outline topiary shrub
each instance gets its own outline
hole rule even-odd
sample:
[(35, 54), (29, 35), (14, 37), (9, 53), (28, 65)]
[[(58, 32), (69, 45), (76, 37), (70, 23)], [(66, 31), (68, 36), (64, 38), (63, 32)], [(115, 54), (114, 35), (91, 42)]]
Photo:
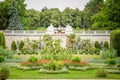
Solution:
[(16, 42), (14, 41), (12, 41), (11, 46), (11, 50), (15, 51), (16, 49)]
[(0, 79), (2, 80), (6, 80), (10, 74), (10, 72), (7, 66), (3, 65), (2, 65), (0, 69)]
[(0, 62), (1, 64), (4, 60), (4, 56), (0, 56)]
[(95, 46), (94, 44), (95, 48), (100, 49), (100, 43), (97, 41), (95, 41)]
[(106, 49), (110, 48), (109, 47), (109, 43), (106, 41), (105, 40), (103, 48), (104, 47)]
[(19, 47), (20, 49), (21, 51), (24, 45), (24, 41), (21, 40), (20, 43), (20, 47)]
[(0, 47), (1, 45), (4, 49), (5, 47), (5, 40), (4, 33), (2, 32), (0, 32)]
[(38, 58), (34, 56), (32, 56), (27, 60), (30, 62), (34, 63), (38, 61)]
[(120, 30), (115, 30), (111, 32), (110, 37), (110, 46), (114, 48), (115, 49), (116, 49), (118, 57), (119, 55), (120, 57)]

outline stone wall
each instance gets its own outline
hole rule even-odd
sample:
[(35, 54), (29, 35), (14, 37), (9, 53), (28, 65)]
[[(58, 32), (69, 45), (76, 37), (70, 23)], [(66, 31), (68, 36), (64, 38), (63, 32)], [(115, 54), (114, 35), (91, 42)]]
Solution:
[[(18, 41), (26, 39), (24, 38), (29, 38), (31, 40), (39, 40), (41, 38), (42, 39), (45, 34), (5, 34), (6, 45), (9, 49), (11, 46), (11, 42), (14, 41)], [(89, 39), (92, 41), (90, 42), (99, 41), (104, 41), (102, 42), (106, 41), (110, 42), (110, 35), (108, 34), (95, 34), (97, 35), (93, 34), (80, 34), (76, 33), (75, 32), (76, 36), (80, 36), (81, 39)], [(66, 40), (68, 35), (64, 34), (54, 34), (56, 35), (51, 35), (53, 39), (61, 39), (62, 40), (61, 45), (63, 47), (67, 46), (66, 45)]]

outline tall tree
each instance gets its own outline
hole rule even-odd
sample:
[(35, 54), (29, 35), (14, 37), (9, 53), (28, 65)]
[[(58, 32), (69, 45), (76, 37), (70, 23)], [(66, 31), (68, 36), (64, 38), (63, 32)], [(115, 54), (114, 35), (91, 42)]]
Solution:
[(45, 7), (45, 8), (42, 9), (40, 13), (40, 26), (43, 27), (48, 27), (50, 24), (51, 15), (50, 10)]
[[(5, 0), (2, 2), (0, 2), (0, 26), (1, 24), (0, 29), (3, 30), (8, 28), (8, 26), (10, 15), (9, 13), (11, 8), (10, 9), (11, 5), (11, 4), (13, 0)], [(22, 22), (23, 24), (25, 21), (24, 15), (26, 8), (25, 10), (26, 4), (23, 2), (26, 0), (15, 0), (15, 4), (13, 5), (15, 5), (17, 10), (20, 17), (20, 19)]]
[(84, 22), (83, 21), (83, 25), (86, 27), (84, 28), (90, 28), (93, 23), (92, 18), (91, 20), (91, 16), (92, 16), (99, 12), (100, 11), (103, 4), (103, 0), (90, 0), (85, 7), (85, 8), (83, 12), (84, 13), (83, 16), (85, 17), (82, 18)]
[(2, 2), (0, 2), (0, 30), (3, 30), (7, 28), (8, 24), (9, 17), (8, 13), (9, 9), (9, 6), (11, 2), (10, 0), (6, 0)]
[(27, 4), (25, 4), (25, 0), (15, 0), (15, 5), (18, 11), (20, 18), (20, 20), (24, 27), (25, 27), (26, 17), (25, 19), (26, 9)]
[(9, 30), (22, 30), (23, 28), (21, 23), (19, 14), (17, 9), (15, 5), (15, 1), (13, 0), (11, 6), (10, 4), (10, 8), (9, 15), (10, 15), (8, 27)]
[(33, 9), (28, 9), (30, 10), (26, 10), (25, 17), (24, 25), (26, 25), (24, 27), (25, 29), (34, 30), (38, 28), (40, 23), (40, 17), (39, 19), (40, 15), (39, 17), (39, 11), (37, 11)]
[(103, 29), (107, 29), (111, 30), (115, 29), (120, 28), (120, 0), (106, 0), (103, 7), (102, 7), (101, 11), (92, 17), (94, 21), (94, 24), (91, 26), (95, 29), (99, 29), (97, 28)]

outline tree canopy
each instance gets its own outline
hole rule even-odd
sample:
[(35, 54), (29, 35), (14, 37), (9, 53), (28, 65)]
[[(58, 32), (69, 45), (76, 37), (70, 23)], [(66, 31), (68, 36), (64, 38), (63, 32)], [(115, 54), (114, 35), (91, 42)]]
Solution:
[[(82, 11), (80, 11), (77, 7), (76, 9), (72, 9), (68, 7), (67, 7), (62, 11), (61, 11), (57, 8), (53, 8), (49, 9), (46, 7), (44, 7), (41, 11), (37, 11), (33, 9), (28, 9), (27, 11), (26, 6), (27, 6), (24, 2), (26, 1), (24, 0), (6, 0), (2, 2), (0, 2), (0, 30), (11, 29), (16, 29), (35, 30), (44, 27), (44, 28), (49, 26), (51, 24), (56, 27), (61, 26), (65, 27), (68, 23), (69, 24), (74, 28), (79, 29), (77, 28), (93, 29), (100, 30), (107, 29), (111, 30), (115, 29), (120, 28), (120, 0), (90, 0), (85, 6), (84, 10)], [(12, 6), (12, 2), (15, 1), (14, 6)], [(19, 23), (19, 27), (18, 29), (18, 25)]]

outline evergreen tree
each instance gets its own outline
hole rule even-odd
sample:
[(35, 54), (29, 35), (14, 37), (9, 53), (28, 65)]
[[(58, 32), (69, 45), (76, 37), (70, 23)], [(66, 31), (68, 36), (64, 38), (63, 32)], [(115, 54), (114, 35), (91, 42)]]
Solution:
[(9, 15), (10, 15), (8, 27), (9, 30), (22, 30), (23, 28), (21, 23), (19, 14), (17, 8), (15, 6), (15, 1), (13, 0), (11, 5), (10, 8)]

